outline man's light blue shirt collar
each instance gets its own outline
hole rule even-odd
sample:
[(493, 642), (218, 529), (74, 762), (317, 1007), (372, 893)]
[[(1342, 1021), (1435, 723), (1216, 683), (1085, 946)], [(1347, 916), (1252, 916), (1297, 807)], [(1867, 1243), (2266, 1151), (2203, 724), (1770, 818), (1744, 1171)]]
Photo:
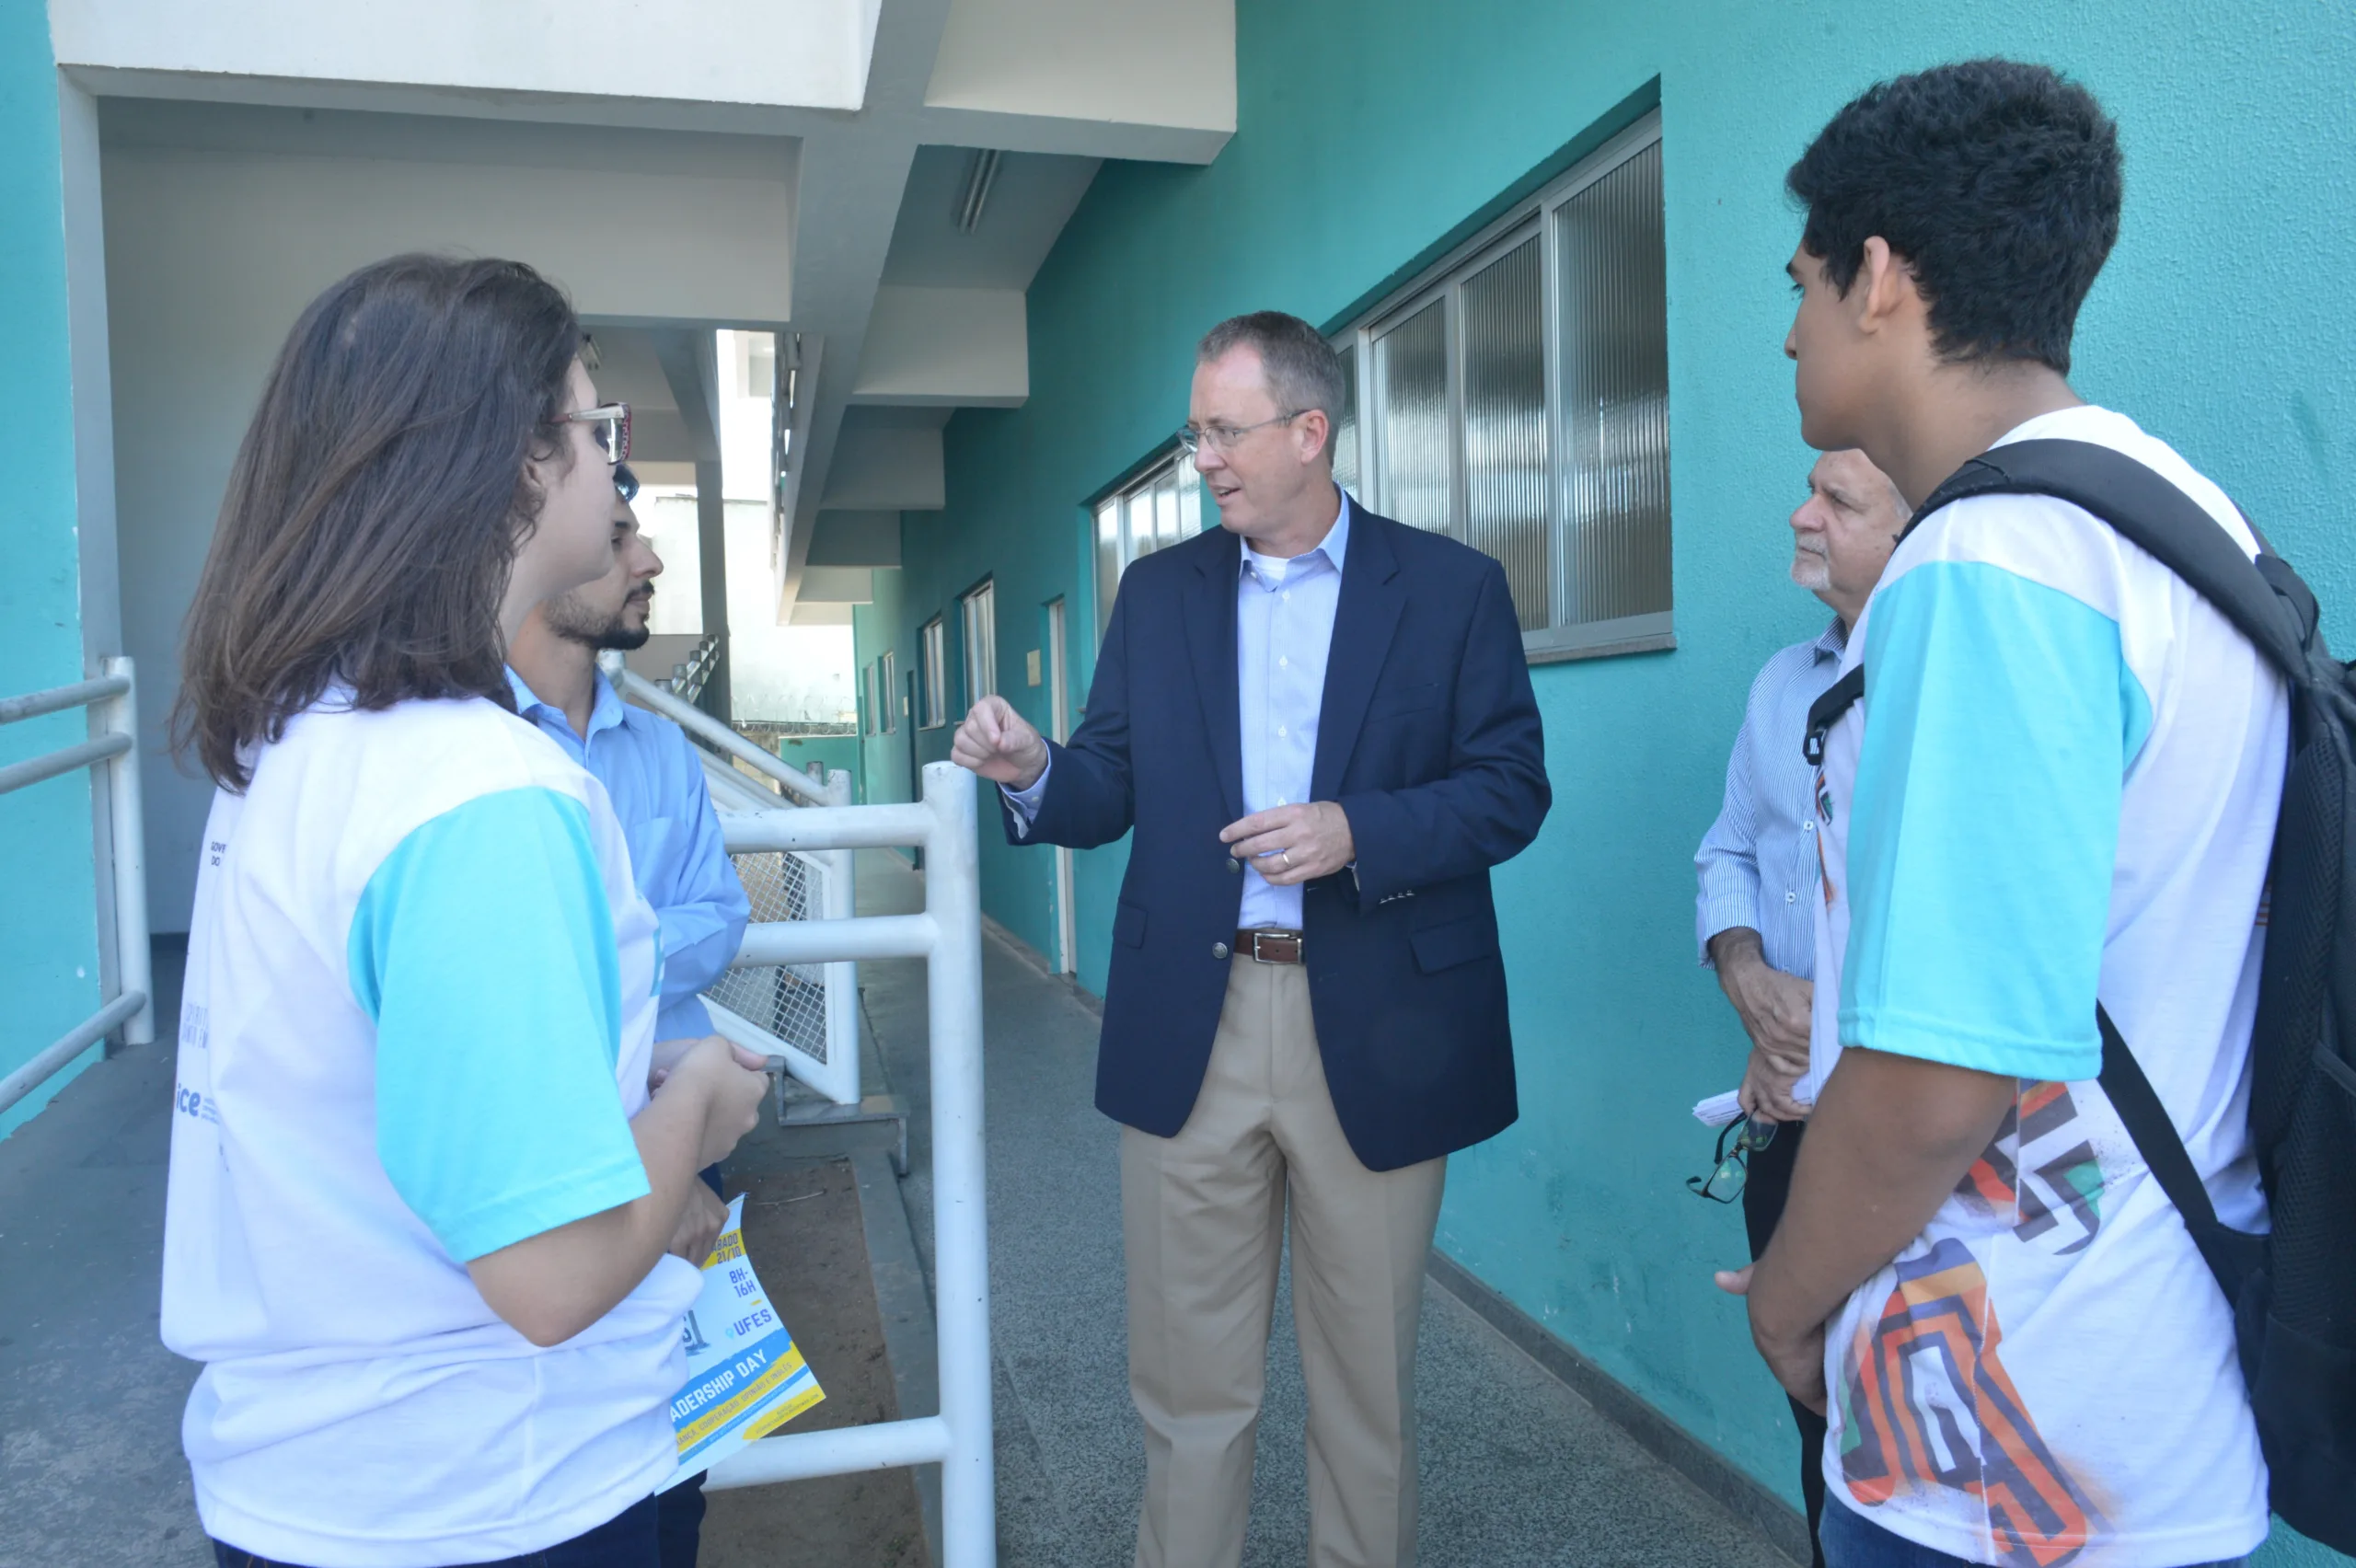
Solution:
[(1242, 544), (1241, 571), (1270, 591), (1280, 587), (1291, 578), (1291, 572), (1320, 555), (1338, 576), (1342, 571), (1345, 555), (1353, 504), (1346, 491), (1336, 486), (1339, 506), (1334, 523), (1318, 545), (1301, 556), (1287, 559), (1265, 556), (1253, 551), (1247, 541)]
[(545, 724), (552, 721), (556, 728), (575, 744), (583, 747), (600, 732), (620, 725), (625, 720), (625, 706), (601, 669), (593, 671), (594, 686), (593, 707), (586, 737), (573, 734), (569, 718), (561, 709), (539, 698), (511, 665), (505, 670), (519, 715)]

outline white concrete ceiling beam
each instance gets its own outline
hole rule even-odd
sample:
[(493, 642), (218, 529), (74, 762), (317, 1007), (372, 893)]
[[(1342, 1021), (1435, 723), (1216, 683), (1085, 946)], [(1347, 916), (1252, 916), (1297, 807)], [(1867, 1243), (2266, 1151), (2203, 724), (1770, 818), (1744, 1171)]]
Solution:
[(687, 460), (718, 463), (721, 459), (718, 375), (715, 335), (707, 329), (661, 329), (648, 333), (675, 401), (690, 452)]
[(822, 566), (896, 567), (902, 563), (900, 515), (896, 511), (825, 509), (818, 513), (805, 559), (807, 569)]
[(866, 604), (872, 602), (872, 571), (866, 567), (805, 566), (796, 601), (797, 605), (814, 603)]
[(337, 4), (289, 5), (283, 0), (50, 0), (51, 28), (58, 63), (196, 76), (253, 76), (593, 98), (650, 98), (856, 111), (864, 98), (877, 23), (876, 0), (698, 0), (694, 5), (607, 5), (583, 10), (558, 0), (409, 0), (398, 6)]
[(916, 287), (886, 284), (879, 289), (851, 398), (853, 404), (1019, 408), (1028, 395), (1026, 295), (1022, 290)]
[[(1074, 129), (1117, 125), (1195, 133), (1206, 162), (1235, 130), (1234, 0), (953, 0), (924, 100), (947, 123), (953, 115), (1000, 116), (1030, 121), (1035, 133), (1060, 122)], [(1032, 145), (987, 137), (963, 144), (1104, 156), (1137, 156), (1096, 144)]]
[[(859, 424), (843, 426), (834, 446), (822, 504), (830, 511), (877, 511), (939, 510), (946, 504), (941, 434), (938, 428), (879, 427)], [(805, 564), (818, 511), (814, 506), (811, 529), (804, 531), (802, 552)]]

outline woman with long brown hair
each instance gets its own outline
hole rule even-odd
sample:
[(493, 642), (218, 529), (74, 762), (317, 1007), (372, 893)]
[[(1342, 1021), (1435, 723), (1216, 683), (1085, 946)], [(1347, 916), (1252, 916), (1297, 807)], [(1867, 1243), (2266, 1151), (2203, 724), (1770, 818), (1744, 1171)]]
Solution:
[(676, 1462), (668, 1401), (683, 1380), (680, 1322), (699, 1285), (685, 1253), (710, 1221), (697, 1174), (752, 1127), (765, 1078), (717, 1038), (701, 1043), (648, 1093), (659, 964), (654, 928), (602, 790), (511, 709), (502, 650), (534, 604), (603, 574), (611, 554), (612, 465), (626, 455), (628, 409), (598, 403), (563, 295), (521, 263), (403, 256), (360, 271), (314, 301), (283, 346), (239, 455), (188, 625), (177, 729), (218, 787), (203, 845), (180, 1033), (161, 1327), (170, 1348), (204, 1363), (183, 1423), (200, 1510), (221, 1563), (407, 1568), (521, 1560), (572, 1568), (655, 1563), (653, 1492)]

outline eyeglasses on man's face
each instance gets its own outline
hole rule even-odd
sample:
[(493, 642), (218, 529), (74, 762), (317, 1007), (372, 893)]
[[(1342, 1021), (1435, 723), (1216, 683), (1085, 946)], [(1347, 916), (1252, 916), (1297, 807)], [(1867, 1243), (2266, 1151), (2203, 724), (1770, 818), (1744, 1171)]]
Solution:
[(1711, 1201), (1730, 1204), (1739, 1197), (1747, 1182), (1748, 1157), (1772, 1144), (1781, 1124), (1743, 1116), (1723, 1128), (1718, 1135), (1711, 1174), (1686, 1178), (1688, 1191)]
[(1179, 444), (1191, 456), (1206, 447), (1222, 455), (1230, 452), (1246, 436), (1253, 432), (1290, 421), (1307, 410), (1295, 409), (1253, 424), (1240, 426), (1216, 421), (1199, 427), (1190, 424), (1182, 427), (1178, 433)]
[(613, 467), (612, 479), (619, 499), (625, 504), (634, 502), (638, 495), (641, 488), (640, 480), (631, 468), (625, 462), (617, 462)]
[(572, 411), (563, 416), (567, 422), (590, 423), (592, 435), (609, 464), (620, 464), (628, 458), (630, 445), (631, 407), (627, 402), (611, 402), (590, 409)]

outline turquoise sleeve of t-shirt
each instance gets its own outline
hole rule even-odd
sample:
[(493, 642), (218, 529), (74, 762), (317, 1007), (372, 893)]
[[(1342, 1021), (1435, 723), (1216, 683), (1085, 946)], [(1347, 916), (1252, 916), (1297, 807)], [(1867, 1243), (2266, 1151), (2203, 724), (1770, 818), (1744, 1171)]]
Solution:
[(1851, 921), (1842, 978), (1839, 1038), (1847, 1043), (2022, 1078), (2065, 1081), (2097, 1077), (2101, 1055), (2095, 1018), (2126, 769), (2151, 726), (2150, 701), (2124, 658), (2115, 620), (2080, 599), (1991, 564), (1939, 561), (1912, 569), (1880, 591), (1867, 622), (1865, 716), (1846, 847)]
[(347, 954), (353, 994), (375, 1022), (378, 1156), (395, 1188), (456, 1261), (465, 1262), (646, 1194), (650, 1190), (616, 1083), (621, 1011), (616, 934), (583, 802), (548, 789), (524, 788), (477, 797), (411, 831), (369, 878), (351, 928)]

